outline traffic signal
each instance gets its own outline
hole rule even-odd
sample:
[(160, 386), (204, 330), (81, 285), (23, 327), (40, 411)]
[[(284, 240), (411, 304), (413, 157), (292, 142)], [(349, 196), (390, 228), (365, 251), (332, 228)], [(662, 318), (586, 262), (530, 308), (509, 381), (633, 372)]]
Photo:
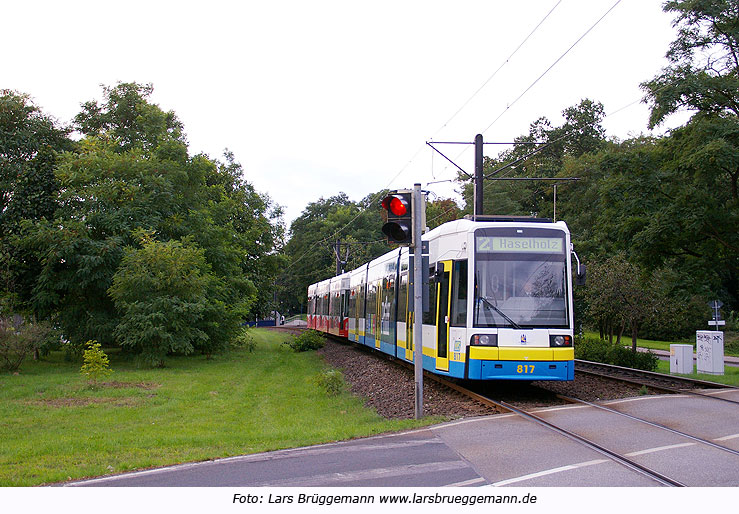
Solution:
[(385, 197), (382, 202), (382, 206), (387, 212), (387, 221), (382, 228), (382, 232), (387, 235), (390, 241), (398, 243), (412, 243), (412, 191), (396, 191)]

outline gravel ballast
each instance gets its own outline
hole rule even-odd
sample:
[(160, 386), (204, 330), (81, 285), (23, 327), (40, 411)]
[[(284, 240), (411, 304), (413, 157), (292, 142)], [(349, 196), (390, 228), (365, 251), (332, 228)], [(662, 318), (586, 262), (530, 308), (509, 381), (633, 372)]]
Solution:
[[(349, 343), (344, 344), (328, 339), (324, 347), (318, 352), (328, 364), (342, 371), (346, 382), (350, 386), (352, 393), (364, 399), (367, 406), (376, 409), (381, 416), (388, 418), (414, 418), (414, 395), (415, 383), (413, 370), (391, 361), (381, 355)], [(474, 382), (464, 383), (468, 387), (474, 383), (484, 389), (484, 393), (497, 400), (501, 400), (525, 409), (551, 406), (565, 403), (555, 395), (561, 394), (589, 401), (596, 401), (638, 396), (640, 387), (576, 373), (575, 380), (570, 382), (534, 382), (530, 384), (509, 381), (481, 384)], [(424, 415), (435, 415), (451, 418), (469, 417), (496, 414), (497, 410), (429, 379), (424, 379)]]

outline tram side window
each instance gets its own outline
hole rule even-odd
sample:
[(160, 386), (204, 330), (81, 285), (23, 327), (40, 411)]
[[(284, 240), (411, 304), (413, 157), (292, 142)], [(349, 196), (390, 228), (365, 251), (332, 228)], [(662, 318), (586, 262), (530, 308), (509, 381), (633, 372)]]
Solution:
[(397, 321), (402, 322), (406, 322), (407, 316), (408, 287), (408, 275), (406, 271), (401, 277), (401, 283), (398, 296), (398, 314)]
[(365, 314), (364, 310), (365, 308), (365, 302), (366, 288), (364, 283), (357, 286), (356, 293), (357, 300), (356, 315), (357, 318), (363, 318)]
[(366, 311), (366, 317), (365, 330), (367, 335), (374, 335), (375, 333), (376, 314), (377, 296), (376, 286), (373, 284), (367, 284)]
[(468, 277), (468, 269), (467, 260), (455, 261), (453, 265), (452, 315), (452, 326), (466, 326), (467, 313)]
[(348, 302), (347, 313), (348, 317), (356, 317), (356, 295), (355, 290), (351, 290), (348, 294)]
[(436, 325), (436, 313), (437, 307), (436, 303), (437, 291), (437, 282), (435, 276), (435, 267), (430, 267), (429, 272), (429, 311), (423, 313), (423, 324), (430, 325)]

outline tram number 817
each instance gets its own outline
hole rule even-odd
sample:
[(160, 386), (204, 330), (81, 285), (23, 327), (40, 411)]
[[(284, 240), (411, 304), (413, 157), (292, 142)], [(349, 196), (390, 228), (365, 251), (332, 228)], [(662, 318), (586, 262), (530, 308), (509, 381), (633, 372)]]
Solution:
[(534, 371), (535, 366), (533, 365), (518, 365), (517, 368), (517, 373), (520, 374), (526, 374), (533, 373)]

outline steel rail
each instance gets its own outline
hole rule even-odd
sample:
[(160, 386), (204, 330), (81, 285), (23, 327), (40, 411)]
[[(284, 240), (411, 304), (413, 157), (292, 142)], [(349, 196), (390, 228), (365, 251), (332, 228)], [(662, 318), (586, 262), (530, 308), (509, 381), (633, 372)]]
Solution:
[(428, 373), (428, 377), (444, 385), (462, 393), (487, 405), (494, 406), (499, 409), (513, 413), (558, 433), (587, 447), (630, 469), (663, 485), (674, 487), (683, 487), (687, 485), (646, 467), (580, 435), (553, 424), (527, 411), (518, 408), (506, 402), (495, 400), (478, 394), (436, 375)]
[(685, 377), (677, 376), (625, 367), (601, 363), (579, 359), (575, 359), (576, 369), (578, 364), (591, 367), (628, 373), (634, 375), (641, 375), (659, 380), (672, 381), (678, 383), (682, 383), (700, 386), (706, 388), (713, 388), (717, 389), (728, 388), (735, 388), (735, 387), (713, 382)]
[[(687, 487), (683, 483), (644, 466), (578, 434), (551, 423), (532, 413), (516, 407), (506, 402), (492, 399), (474, 392), (460, 385), (435, 374), (424, 371), (425, 376), (451, 389), (461, 393), (487, 406), (493, 407), (500, 411), (513, 413), (585, 446), (619, 464), (664, 486), (677, 487)], [(555, 395), (560, 399), (573, 403), (581, 403), (608, 411), (667, 431), (733, 454), (739, 455), (738, 451), (725, 447), (704, 439), (646, 420), (586, 401), (561, 395)], [(379, 352), (371, 352), (371, 354), (381, 356), (388, 360), (407, 367), (412, 367), (405, 361)], [(602, 375), (616, 380), (633, 381), (607, 375)], [(705, 382), (713, 387), (724, 387), (720, 384)], [(364, 345), (355, 344), (352, 346), (367, 350)], [(653, 373), (656, 375), (670, 379), (675, 377)], [(685, 393), (689, 391), (672, 389), (680, 393)], [(331, 335), (325, 334), (330, 338), (335, 339)], [(691, 380), (692, 383), (701, 382)], [(662, 386), (651, 386), (657, 388)], [(621, 368), (627, 370), (631, 368)]]
[(697, 385), (713, 389), (722, 389), (727, 390), (738, 389), (735, 387), (717, 383), (684, 377), (680, 377), (652, 372), (587, 361), (580, 361), (576, 360), (576, 363), (585, 364), (592, 367), (604, 370), (614, 370), (618, 372), (623, 371), (631, 375), (631, 378), (620, 376), (606, 372), (604, 373), (592, 370), (576, 368), (576, 372), (583, 373), (642, 386), (677, 394), (687, 394), (695, 396), (703, 397), (739, 405), (739, 401), (721, 397), (689, 389), (680, 389), (668, 386), (651, 383), (646, 383), (638, 379), (639, 375), (649, 379), (675, 382), (693, 386)]
[(667, 426), (616, 410), (607, 406), (598, 404), (584, 400), (564, 395), (558, 395), (556, 396), (571, 403), (582, 404), (622, 416), (627, 418), (653, 427), (662, 429), (672, 433), (715, 448), (739, 456), (739, 451), (733, 449), (713, 442), (672, 428)]

